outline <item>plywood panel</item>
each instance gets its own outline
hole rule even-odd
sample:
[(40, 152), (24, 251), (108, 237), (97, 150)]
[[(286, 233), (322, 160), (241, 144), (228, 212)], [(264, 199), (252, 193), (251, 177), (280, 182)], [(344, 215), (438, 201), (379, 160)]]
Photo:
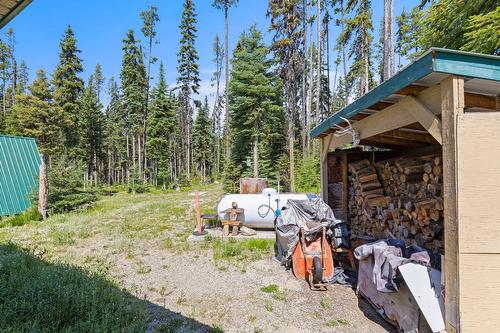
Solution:
[(500, 253), (500, 215), (498, 210), (500, 195), (500, 112), (487, 112), (485, 113), (465, 113), (458, 116), (457, 154), (458, 166), (458, 189), (459, 253)]
[(460, 254), (459, 260), (460, 264), (460, 332), (466, 333), (471, 332), (498, 332), (500, 325), (499, 305), (500, 297), (500, 254)]

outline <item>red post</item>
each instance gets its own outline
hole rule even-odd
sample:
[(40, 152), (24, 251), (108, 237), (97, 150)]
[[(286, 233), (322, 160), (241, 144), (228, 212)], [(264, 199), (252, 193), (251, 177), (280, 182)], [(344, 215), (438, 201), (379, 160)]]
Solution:
[(198, 191), (197, 193), (196, 191), (195, 198), (196, 215), (197, 223), (197, 231), (199, 236), (203, 235), (202, 234), (202, 229), (200, 212), (199, 195)]

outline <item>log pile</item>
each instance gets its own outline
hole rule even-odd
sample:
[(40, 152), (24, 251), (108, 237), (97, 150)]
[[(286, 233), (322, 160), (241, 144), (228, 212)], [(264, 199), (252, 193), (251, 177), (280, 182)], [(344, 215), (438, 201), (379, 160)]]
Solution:
[(349, 206), (351, 231), (353, 238), (370, 239), (377, 239), (390, 237), (404, 240), (409, 245), (414, 244), (438, 251), (443, 251), (443, 225), (442, 166), (441, 157), (436, 154), (427, 156), (394, 158), (373, 164), (367, 160), (361, 160), (349, 164)]

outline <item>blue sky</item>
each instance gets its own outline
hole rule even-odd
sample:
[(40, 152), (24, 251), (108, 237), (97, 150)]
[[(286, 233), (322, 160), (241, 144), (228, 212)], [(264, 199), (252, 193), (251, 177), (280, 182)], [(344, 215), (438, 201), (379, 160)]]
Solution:
[[(159, 9), (160, 22), (158, 26), (158, 38), (159, 44), (155, 45), (154, 54), (166, 65), (167, 79), (171, 85), (175, 84), (177, 60), (176, 55), (178, 51), (180, 34), (178, 27), (182, 10), (183, 0), (146, 1), (138, 0), (35, 0), (1, 31), (2, 35), (11, 26), (16, 34), (16, 55), (17, 59), (26, 61), (32, 78), (37, 68), (42, 68), (51, 74), (57, 62), (59, 41), (67, 25), (72, 24), (77, 39), (85, 71), (83, 77), (87, 79), (97, 63), (101, 64), (105, 76), (119, 78), (122, 55), (121, 44), (126, 32), (130, 28), (134, 29), (137, 37), (141, 37), (140, 28), (142, 24), (139, 13), (150, 5), (156, 5)], [(218, 32), (220, 38), (224, 37), (224, 17), (222, 11), (213, 8), (210, 0), (194, 0), (198, 17), (198, 37), (196, 45), (200, 56), (200, 73), (202, 80), (200, 92), (201, 96), (214, 94), (209, 80), (214, 67), (212, 61), (212, 44), (214, 37)], [(263, 31), (266, 41), (270, 43), (271, 37), (267, 31), (269, 23), (266, 17), (267, 0), (240, 0), (239, 5), (230, 11), (229, 32), (230, 54), (236, 43), (239, 35), (254, 23)], [(373, 0), (374, 27), (378, 30), (380, 19), (383, 14), (383, 0)], [(395, 0), (395, 11), (398, 16), (404, 5), (408, 10), (420, 0)], [(331, 29), (332, 42), (338, 32), (332, 23)], [(337, 55), (331, 50), (331, 59)], [(153, 71), (154, 76), (158, 66), (158, 62)]]

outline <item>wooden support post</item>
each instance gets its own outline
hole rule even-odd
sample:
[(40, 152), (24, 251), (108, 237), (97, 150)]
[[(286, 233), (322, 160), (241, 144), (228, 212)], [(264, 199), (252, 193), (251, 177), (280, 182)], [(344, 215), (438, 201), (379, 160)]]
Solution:
[(443, 172), (444, 198), (445, 265), (444, 269), (445, 275), (445, 320), (447, 333), (456, 332), (460, 331), (459, 292), (459, 275), (458, 262), (459, 258), (458, 247), (458, 216), (457, 212), (458, 208), (457, 201), (457, 139), (456, 135), (457, 123), (457, 116), (463, 114), (464, 102), (464, 82), (463, 78), (455, 76), (450, 76), (441, 82), (441, 108), (443, 151)]
[(327, 137), (322, 137), (320, 144), (320, 191), (321, 197), (323, 201), (328, 202), (328, 154), (329, 146), (328, 142), (331, 141), (331, 137), (333, 137), (333, 134), (331, 134)]

